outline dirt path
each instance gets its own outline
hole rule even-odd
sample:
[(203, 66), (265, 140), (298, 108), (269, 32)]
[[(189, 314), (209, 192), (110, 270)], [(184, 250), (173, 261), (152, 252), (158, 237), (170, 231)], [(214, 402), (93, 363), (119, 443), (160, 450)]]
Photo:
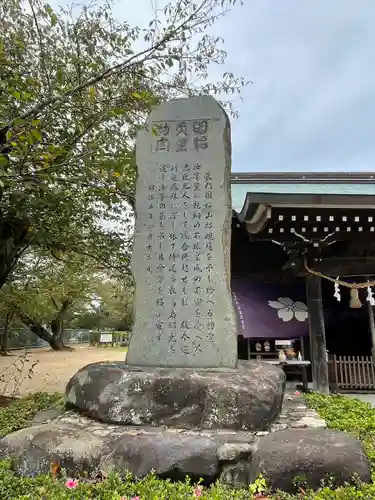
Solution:
[[(50, 349), (45, 348), (29, 351), (27, 358), (28, 361), (24, 363), (22, 359), (24, 355), (24, 351), (13, 351), (9, 357), (0, 357), (0, 394), (11, 395), (14, 389), (15, 383), (15, 379), (19, 377), (17, 367), (23, 371), (23, 381), (20, 387), (19, 396), (41, 391), (50, 393), (57, 392), (64, 392), (66, 384), (76, 371), (87, 364), (100, 361), (124, 361), (126, 350), (117, 348), (99, 348), (84, 346), (75, 346), (73, 352), (55, 352)], [(33, 374), (30, 379), (27, 376), (29, 368), (35, 361), (38, 361), (33, 370)]]

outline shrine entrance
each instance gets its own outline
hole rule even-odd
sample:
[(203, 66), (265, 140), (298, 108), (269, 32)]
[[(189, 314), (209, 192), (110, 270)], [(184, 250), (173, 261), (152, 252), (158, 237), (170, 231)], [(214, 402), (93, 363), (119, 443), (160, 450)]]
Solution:
[[(332, 187), (332, 194), (316, 194), (327, 188), (322, 179), (317, 181), (312, 174), (303, 174), (303, 179), (298, 180), (300, 192), (296, 189), (297, 179), (290, 179), (294, 186), (286, 184), (288, 174), (274, 175), (272, 189), (268, 179), (265, 190), (252, 191), (256, 174), (246, 174), (246, 178), (235, 178), (232, 182), (243, 184), (248, 181), (246, 198), (241, 212), (234, 212), (232, 228), (232, 282), (242, 309), (243, 322), (249, 325), (242, 338), (265, 337), (268, 326), (268, 337), (280, 338), (280, 332), (285, 332), (280, 339), (299, 335), (309, 346), (301, 360), (311, 362), (311, 376), (315, 390), (326, 393), (330, 390), (375, 390), (375, 359), (372, 352), (375, 336), (373, 310), (375, 303), (375, 281), (371, 282), (375, 274), (375, 203), (373, 179), (363, 177), (356, 181), (361, 184), (362, 194), (350, 194), (342, 188)], [(265, 290), (263, 299), (261, 284), (290, 286), (290, 292)], [(260, 300), (256, 310), (247, 311), (245, 294), (252, 294), (251, 305)], [(233, 280), (245, 276), (250, 282), (241, 288)], [(314, 180), (316, 192), (305, 192), (310, 177)], [(302, 283), (305, 296), (303, 300), (295, 287)], [(284, 330), (273, 322), (276, 316), (284, 326)], [(353, 180), (342, 175), (342, 182), (352, 184)], [(304, 307), (308, 312), (306, 324), (302, 319)], [(254, 325), (261, 320), (258, 331), (254, 333)], [(337, 175), (326, 181), (335, 184)], [(340, 301), (337, 300), (337, 286), (340, 291)], [(362, 186), (366, 184), (372, 185), (370, 189)]]

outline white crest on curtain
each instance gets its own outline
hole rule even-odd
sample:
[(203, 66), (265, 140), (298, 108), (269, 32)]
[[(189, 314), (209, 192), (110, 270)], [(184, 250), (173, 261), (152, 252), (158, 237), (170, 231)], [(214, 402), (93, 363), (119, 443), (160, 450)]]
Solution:
[(268, 301), (268, 305), (272, 308), (277, 310), (277, 314), (279, 318), (284, 322), (290, 321), (294, 318), (298, 321), (303, 322), (307, 320), (308, 316), (308, 310), (306, 304), (302, 302), (298, 301), (294, 301), (288, 297), (280, 297), (275, 301)]

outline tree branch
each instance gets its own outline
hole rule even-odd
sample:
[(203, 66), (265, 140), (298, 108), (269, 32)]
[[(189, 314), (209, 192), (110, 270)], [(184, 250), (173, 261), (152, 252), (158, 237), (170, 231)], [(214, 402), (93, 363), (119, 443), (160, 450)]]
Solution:
[[(172, 38), (177, 37), (182, 32), (188, 29), (190, 22), (197, 16), (207, 3), (207, 0), (202, 0), (201, 4), (183, 21), (174, 29), (171, 24), (166, 30), (164, 36), (150, 47), (139, 52), (133, 55), (124, 61), (108, 68), (98, 75), (91, 78), (58, 96), (46, 99), (33, 107), (29, 110), (5, 125), (3, 128), (11, 127), (15, 120), (20, 119), (27, 119), (36, 117), (47, 107), (51, 105), (57, 105), (81, 91), (102, 81), (109, 78), (114, 74), (122, 72), (138, 65), (142, 64), (156, 52), (161, 49), (169, 43)], [(208, 19), (202, 19), (193, 24), (193, 29), (202, 24), (207, 23)]]
[(45, 54), (43, 42), (42, 35), (36, 14), (34, 7), (33, 0), (28, 0), (32, 13), (35, 25), (38, 35), (38, 39), (40, 51), (40, 56), (41, 62), (47, 81), (49, 90), (51, 90), (51, 83), (48, 71), (47, 72), (46, 60), (46, 56)]
[(55, 316), (55, 320), (59, 320), (64, 318), (65, 315), (72, 306), (74, 302), (72, 298), (73, 297), (69, 297), (65, 299), (64, 299), (56, 317)]

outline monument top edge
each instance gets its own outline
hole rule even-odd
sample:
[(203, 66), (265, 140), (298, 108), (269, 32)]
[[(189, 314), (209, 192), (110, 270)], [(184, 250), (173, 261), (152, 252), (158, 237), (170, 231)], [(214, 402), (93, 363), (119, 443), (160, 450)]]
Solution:
[(148, 122), (153, 121), (156, 114), (164, 114), (171, 115), (170, 117), (173, 121), (173, 116), (177, 111), (184, 115), (195, 115), (198, 113), (203, 118), (215, 118), (216, 116), (220, 118), (229, 120), (227, 113), (220, 103), (212, 96), (208, 95), (204, 95), (200, 96), (196, 96), (183, 98), (178, 98), (167, 101), (164, 101), (157, 105), (153, 106), (148, 118)]

